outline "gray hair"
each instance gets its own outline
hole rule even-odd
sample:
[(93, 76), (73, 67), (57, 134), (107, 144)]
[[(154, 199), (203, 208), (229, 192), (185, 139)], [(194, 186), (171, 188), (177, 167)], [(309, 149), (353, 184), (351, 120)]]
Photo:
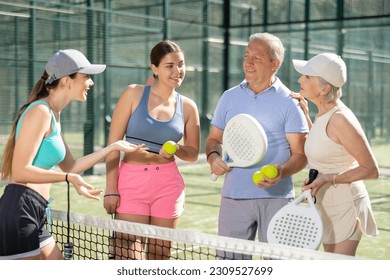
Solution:
[(279, 68), (282, 64), (284, 59), (285, 49), (280, 39), (277, 37), (269, 33), (264, 32), (266, 33), (258, 33), (252, 34), (249, 38), (249, 42), (258, 41), (262, 41), (266, 42), (269, 47), (269, 53), (272, 62), (276, 60), (280, 60), (280, 64)]
[(331, 89), (330, 90), (326, 96), (324, 97), (324, 101), (328, 103), (330, 103), (334, 102), (342, 97), (342, 91), (341, 87), (337, 87), (331, 84), (321, 77), (318, 77), (318, 79), (321, 85), (326, 86), (324, 85), (329, 85)]

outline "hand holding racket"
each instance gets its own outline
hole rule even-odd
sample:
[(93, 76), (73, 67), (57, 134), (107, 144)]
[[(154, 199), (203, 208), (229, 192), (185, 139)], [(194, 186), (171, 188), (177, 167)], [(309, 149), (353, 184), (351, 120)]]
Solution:
[[(279, 210), (270, 221), (267, 231), (267, 238), (269, 243), (284, 245), (308, 249), (318, 249), (322, 241), (323, 233), (323, 226), (321, 218), (315, 207), (315, 203), (311, 195), (311, 190), (305, 190), (302, 194), (289, 204)], [(314, 181), (318, 174), (318, 170), (311, 169), (309, 173), (309, 180), (307, 184), (309, 184)], [(307, 199), (307, 203), (300, 203)]]
[[(222, 142), (223, 148), (223, 153), (222, 157), (229, 167), (246, 167), (251, 166), (259, 162), (264, 156), (267, 150), (268, 144), (267, 138), (263, 128), (255, 118), (247, 114), (238, 114), (229, 120), (224, 130)], [(211, 180), (215, 181), (219, 177), (213, 173), (211, 175)], [(229, 161), (227, 162), (228, 157)]]

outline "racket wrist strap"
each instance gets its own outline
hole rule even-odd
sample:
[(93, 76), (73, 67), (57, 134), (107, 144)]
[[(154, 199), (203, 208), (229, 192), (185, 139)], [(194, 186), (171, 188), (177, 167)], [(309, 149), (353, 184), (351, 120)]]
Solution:
[(220, 156), (220, 153), (219, 152), (214, 150), (215, 151), (211, 151), (211, 152), (207, 154), (206, 160), (208, 161), (209, 157), (213, 154), (215, 153), (216, 154), (219, 156)]

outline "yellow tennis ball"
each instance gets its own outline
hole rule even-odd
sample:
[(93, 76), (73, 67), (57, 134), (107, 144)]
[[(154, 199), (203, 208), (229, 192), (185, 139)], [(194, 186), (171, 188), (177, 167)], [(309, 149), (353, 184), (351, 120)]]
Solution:
[(267, 177), (271, 179), (276, 178), (278, 175), (278, 170), (276, 166), (274, 165), (265, 165), (260, 169), (263, 174)]
[(173, 141), (169, 141), (165, 142), (163, 146), (163, 150), (167, 153), (171, 155), (175, 154), (177, 150), (177, 146), (176, 146), (177, 144)]
[(257, 185), (259, 181), (264, 181), (264, 176), (263, 172), (259, 171), (257, 171), (252, 175), (252, 179), (254, 183), (255, 184)]

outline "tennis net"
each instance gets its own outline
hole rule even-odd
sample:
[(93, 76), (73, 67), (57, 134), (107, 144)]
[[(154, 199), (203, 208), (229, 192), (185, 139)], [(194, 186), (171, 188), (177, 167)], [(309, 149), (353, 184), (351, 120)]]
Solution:
[(87, 260), (132, 259), (206, 260), (234, 259), (241, 258), (245, 259), (314, 260), (341, 260), (356, 259), (348, 256), (279, 245), (231, 238), (181, 229), (172, 229), (93, 216), (89, 216), (76, 213), (69, 213), (65, 211), (52, 210), (51, 221), (47, 226), (63, 251), (66, 259)]

